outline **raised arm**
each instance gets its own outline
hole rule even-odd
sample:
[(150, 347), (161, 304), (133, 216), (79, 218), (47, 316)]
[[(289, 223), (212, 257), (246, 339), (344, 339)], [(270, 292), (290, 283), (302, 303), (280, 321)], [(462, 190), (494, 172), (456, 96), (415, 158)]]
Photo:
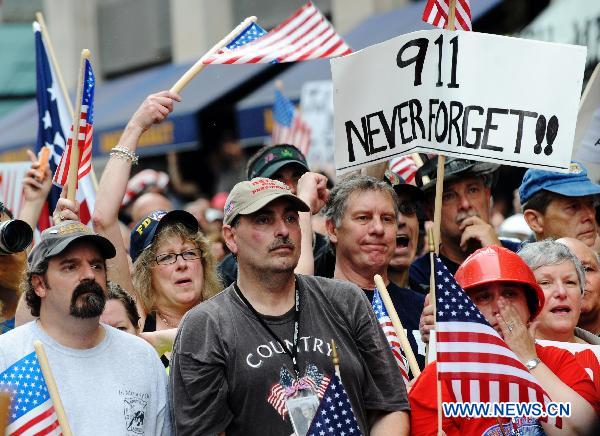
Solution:
[(113, 149), (99, 184), (93, 216), (93, 224), (96, 232), (106, 237), (114, 244), (117, 253), (115, 257), (106, 262), (108, 264), (108, 279), (119, 284), (138, 299), (132, 285), (127, 256), (118, 223), (118, 215), (121, 203), (125, 193), (135, 155), (138, 142), (143, 133), (154, 124), (162, 122), (173, 109), (174, 102), (182, 100), (177, 94), (167, 91), (163, 91), (147, 97), (130, 119), (119, 141), (118, 146)]
[(52, 173), (47, 165), (41, 174), (40, 164), (36, 155), (32, 151), (27, 150), (29, 156), (32, 161), (31, 168), (27, 171), (23, 180), (23, 196), (24, 202), (19, 214), (18, 218), (26, 222), (31, 226), (32, 230), (35, 230), (41, 212), (45, 201), (52, 186)]

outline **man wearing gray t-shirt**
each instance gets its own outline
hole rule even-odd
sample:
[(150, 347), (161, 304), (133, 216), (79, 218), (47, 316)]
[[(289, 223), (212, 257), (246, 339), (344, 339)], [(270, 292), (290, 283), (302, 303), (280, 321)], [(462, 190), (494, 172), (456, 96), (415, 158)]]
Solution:
[[(364, 293), (355, 285), (341, 281), (309, 276), (294, 275), (300, 252), (300, 230), (297, 212), (309, 212), (312, 208), (293, 194), (285, 184), (271, 179), (257, 178), (236, 184), (225, 204), (223, 234), (228, 247), (238, 259), (238, 280), (218, 295), (190, 310), (182, 320), (173, 351), (171, 369), (171, 396), (176, 435), (216, 434), (237, 435), (288, 435), (295, 432), (290, 417), (303, 415), (302, 422), (296, 422), (296, 431), (304, 432), (307, 424), (334, 373), (331, 340), (335, 339), (340, 359), (340, 374), (361, 433), (368, 435), (403, 435), (409, 433), (408, 404), (404, 385), (387, 342)], [(301, 405), (291, 409), (292, 403)]]
[[(44, 231), (39, 242), (29, 255), (25, 297), (33, 315), (40, 318), (0, 336), (0, 373), (13, 371), (16, 363), (33, 352), (33, 342), (39, 340), (43, 343), (72, 434), (79, 436), (117, 435), (130, 436), (171, 434), (171, 424), (167, 399), (166, 373), (154, 349), (141, 339), (100, 323), (99, 319), (105, 306), (107, 288), (105, 260), (115, 256), (115, 248), (108, 240), (77, 221), (65, 221)], [(18, 418), (22, 404), (37, 401), (35, 392), (27, 386), (27, 373), (15, 395), (10, 415)], [(22, 424), (17, 418), (7, 429), (21, 435)], [(34, 434), (30, 427), (24, 434)], [(8, 390), (17, 385), (8, 383)]]

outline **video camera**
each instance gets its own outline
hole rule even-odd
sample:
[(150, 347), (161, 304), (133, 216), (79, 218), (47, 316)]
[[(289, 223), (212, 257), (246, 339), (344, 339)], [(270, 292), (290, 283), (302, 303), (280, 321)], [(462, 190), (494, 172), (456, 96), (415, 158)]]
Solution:
[[(16, 219), (10, 219), (5, 221), (0, 222), (0, 256), (13, 254), (23, 251), (31, 244), (33, 237), (33, 232), (30, 226), (24, 221)], [(11, 218), (10, 211), (7, 210), (4, 205), (0, 201), (0, 215), (5, 215)]]

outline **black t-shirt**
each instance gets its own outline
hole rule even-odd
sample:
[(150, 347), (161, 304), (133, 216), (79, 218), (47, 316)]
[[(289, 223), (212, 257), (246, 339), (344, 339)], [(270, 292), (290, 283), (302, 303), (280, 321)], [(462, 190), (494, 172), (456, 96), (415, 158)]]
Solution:
[[(429, 293), (430, 273), (430, 257), (429, 253), (427, 253), (414, 260), (409, 269), (409, 284), (410, 288), (418, 292), (425, 294)], [(515, 252), (517, 252), (521, 247), (521, 242), (513, 239), (500, 238), (500, 241), (503, 247)], [(441, 254), (438, 256), (453, 276), (460, 265), (454, 262)]]
[[(291, 359), (230, 287), (221, 293), (191, 309), (182, 320), (173, 349), (171, 371), (172, 411), (177, 435), (213, 434), (223, 431), (229, 436), (290, 435), (293, 431), (285, 406), (285, 400), (292, 386), (293, 372)], [(364, 293), (354, 285), (345, 281), (297, 275), (300, 300), (299, 345), (298, 362), (301, 380), (324, 390), (334, 371), (331, 355), (331, 339), (335, 339), (340, 359), (341, 378), (362, 432), (368, 434), (368, 411), (392, 412), (408, 409), (405, 387), (386, 339)], [(289, 349), (293, 345), (294, 309), (281, 316), (263, 316), (264, 320)]]
[[(422, 341), (419, 329), (419, 321), (424, 305), (424, 300), (425, 296), (411, 289), (398, 287), (396, 284), (390, 282), (387, 289), (398, 316), (405, 330), (407, 337), (420, 369), (423, 370), (425, 366), (425, 343)], [(367, 289), (363, 289), (369, 300), (372, 302), (374, 290)]]

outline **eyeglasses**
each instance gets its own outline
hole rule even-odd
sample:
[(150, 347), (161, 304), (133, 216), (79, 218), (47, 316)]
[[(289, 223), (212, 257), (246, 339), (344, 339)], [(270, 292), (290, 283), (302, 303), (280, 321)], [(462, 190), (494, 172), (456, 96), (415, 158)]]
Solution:
[(398, 210), (402, 215), (409, 216), (416, 214), (417, 208), (417, 204), (411, 201), (406, 201), (401, 203), (400, 203), (398, 207)]
[(160, 265), (165, 265), (174, 264), (179, 256), (181, 256), (183, 260), (187, 261), (198, 260), (201, 256), (201, 249), (191, 249), (180, 253), (166, 253), (157, 255), (155, 258), (156, 263)]

